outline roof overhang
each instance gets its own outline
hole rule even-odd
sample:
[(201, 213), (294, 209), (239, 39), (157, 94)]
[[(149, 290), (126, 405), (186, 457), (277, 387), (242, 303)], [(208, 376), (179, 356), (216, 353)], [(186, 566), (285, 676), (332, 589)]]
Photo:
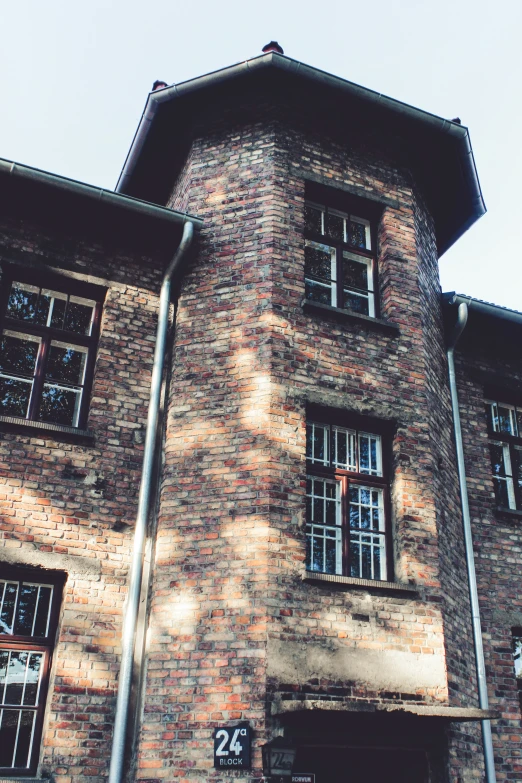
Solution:
[(486, 211), (476, 170), (468, 129), (461, 125), (413, 107), (275, 52), (271, 52), (246, 61), (194, 79), (150, 93), (139, 125), (117, 185), (117, 191), (159, 203), (165, 203), (173, 178), (181, 166), (193, 118), (198, 113), (216, 111), (224, 101), (238, 103), (265, 90), (266, 94), (289, 105), (298, 104), (313, 111), (318, 101), (335, 105), (335, 114), (346, 118), (346, 129), (351, 131), (356, 123), (399, 140), (427, 200), (435, 221), (439, 252), (443, 253)]
[(466, 304), (468, 311), (468, 322), (458, 343), (458, 351), (472, 351), (491, 355), (497, 358), (519, 358), (521, 354), (522, 336), (522, 312), (506, 308), (471, 297), (453, 292), (442, 293), (442, 304), (445, 327), (447, 335), (452, 332), (457, 319), (459, 305)]
[(55, 228), (76, 229), (98, 238), (109, 237), (112, 242), (130, 243), (134, 246), (154, 248), (165, 246), (172, 250), (173, 244), (179, 242), (185, 221), (190, 221), (197, 230), (203, 223), (199, 218), (94, 186), (43, 171), (8, 160), (0, 159), (0, 206), (3, 215), (33, 220), (40, 225)]

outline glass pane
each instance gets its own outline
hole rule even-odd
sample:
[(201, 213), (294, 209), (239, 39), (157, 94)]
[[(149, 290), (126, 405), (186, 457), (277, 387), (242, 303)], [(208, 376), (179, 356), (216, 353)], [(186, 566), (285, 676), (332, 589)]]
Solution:
[(366, 248), (366, 226), (360, 223), (350, 221), (348, 222), (347, 233), (348, 235), (347, 240), (349, 244), (362, 248)]
[(7, 308), (7, 315), (18, 320), (33, 321), (37, 310), (39, 287), (28, 285), (23, 283), (13, 282)]
[(7, 671), (4, 698), (4, 703), (11, 705), (21, 705), (22, 701), (26, 672), (27, 663), (29, 655), (28, 651), (17, 651), (11, 650)]
[(12, 767), (13, 763), (16, 739), (18, 731), (18, 724), (20, 713), (18, 710), (10, 710), (2, 709), (0, 713), (0, 767)]
[(0, 704), (5, 702), (4, 696), (5, 684), (7, 677), (7, 672), (9, 657), (9, 651), (5, 650), (0, 650)]
[(310, 280), (306, 280), (305, 293), (306, 299), (328, 305), (332, 306), (332, 294), (330, 286), (325, 286)]
[(43, 660), (43, 653), (35, 652), (31, 652), (28, 660), (26, 674), (25, 688), (23, 696), (23, 706), (37, 706), (40, 674)]
[(325, 542), (325, 572), (328, 573), (335, 574), (337, 569), (336, 570), (337, 550), (337, 543), (335, 538), (327, 538)]
[(498, 431), (513, 435), (515, 434), (514, 427), (514, 410), (505, 406), (498, 404), (497, 408), (498, 412), (498, 423), (499, 429)]
[(19, 381), (0, 377), (0, 415), (26, 417), (29, 404), (32, 387), (32, 382), (28, 381)]
[(361, 552), (358, 542), (355, 541), (350, 543), (350, 550), (351, 562), (350, 575), (353, 577), (360, 577), (361, 573), (361, 566), (360, 562)]
[(313, 500), (313, 514), (312, 521), (319, 523), (324, 523), (324, 499), (315, 497)]
[(345, 467), (348, 463), (348, 432), (336, 428), (333, 432), (334, 436), (334, 451), (333, 464), (340, 467)]
[(517, 408), (516, 412), (517, 430), (518, 437), (522, 437), (522, 410)]
[(322, 211), (318, 208), (312, 206), (306, 203), (305, 208), (305, 231), (322, 234)]
[(363, 506), (361, 509), (360, 524), (361, 528), (370, 529), (371, 525), (371, 521), (370, 508)]
[(32, 635), (37, 637), (39, 636), (46, 637), (48, 630), (48, 625), (51, 603), (52, 592), (53, 587), (41, 585), (39, 592), (39, 597), (35, 615)]
[(326, 503), (326, 523), (330, 525), (335, 525), (337, 520), (336, 515), (337, 508), (337, 504), (335, 500), (328, 500)]
[(0, 582), (0, 598), (1, 602), (0, 617), (0, 634), (12, 634), (15, 604), (18, 590), (18, 584), (10, 582)]
[(34, 340), (23, 337), (16, 337), (11, 333), (3, 334), (0, 344), (0, 371), (6, 374), (19, 375), (32, 378), (34, 374), (35, 367), (39, 346), (39, 340)]
[(45, 383), (44, 387), (38, 417), (40, 420), (70, 426), (77, 426), (78, 421), (81, 392), (62, 388)]
[(15, 635), (32, 636), (33, 625), (38, 598), (39, 586), (37, 585), (22, 584), (20, 587), (20, 593), (18, 606), (16, 616), (14, 631)]
[(496, 501), (499, 506), (506, 508), (510, 508), (507, 480), (493, 477), (495, 495)]
[(305, 276), (313, 276), (329, 282), (332, 278), (332, 255), (330, 251), (307, 245), (305, 248)]
[(313, 570), (312, 555), (312, 539), (310, 531), (311, 527), (307, 525), (306, 549), (306, 568), (312, 570)]
[(513, 473), (518, 487), (519, 493), (519, 501), (518, 506), (519, 510), (522, 510), (520, 507), (522, 500), (522, 450), (516, 447), (513, 451), (514, 462), (513, 466)]
[(344, 243), (344, 227), (345, 221), (343, 217), (332, 213), (326, 213), (326, 221), (325, 234), (329, 237)]
[(307, 459), (324, 464), (328, 462), (327, 443), (328, 445), (328, 430), (326, 427), (311, 423), (307, 425)]
[(323, 571), (324, 560), (323, 549), (323, 538), (313, 537), (313, 551), (312, 570), (319, 571)]
[(29, 757), (31, 748), (33, 731), (33, 723), (35, 719), (35, 713), (31, 711), (22, 710), (19, 725), (14, 766), (17, 768), (25, 768), (29, 766)]
[(72, 296), (70, 298), (65, 319), (65, 329), (80, 334), (90, 334), (93, 314), (94, 303)]
[(51, 316), (49, 325), (53, 328), (60, 329), (64, 329), (64, 320), (67, 304), (67, 299), (66, 295), (60, 295), (56, 292), (48, 292), (52, 297), (52, 305)]
[(352, 292), (345, 290), (343, 293), (343, 307), (358, 313), (366, 315), (369, 315), (369, 306), (368, 297), (358, 295)]
[(355, 261), (354, 259), (343, 257), (343, 278), (346, 288), (356, 288), (365, 291), (369, 289), (368, 273), (369, 267), (367, 263)]
[(498, 444), (490, 444), (490, 453), (493, 475), (506, 477), (505, 450), (509, 447)]
[(517, 678), (522, 677), (522, 637), (513, 636), (513, 655), (515, 674)]
[(54, 380), (79, 385), (83, 383), (86, 353), (74, 347), (52, 342), (50, 348), (46, 371), (46, 378)]
[(371, 558), (372, 550), (368, 543), (361, 543), (361, 578), (369, 579), (373, 579), (372, 569), (372, 565)]
[(498, 417), (495, 403), (486, 403), (485, 408), (486, 417), (489, 428), (493, 431), (498, 431)]

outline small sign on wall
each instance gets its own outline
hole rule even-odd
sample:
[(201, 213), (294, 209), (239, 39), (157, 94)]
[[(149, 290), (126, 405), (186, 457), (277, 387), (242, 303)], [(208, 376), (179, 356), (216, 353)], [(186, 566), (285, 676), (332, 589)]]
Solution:
[(251, 765), (251, 727), (247, 724), (242, 724), (232, 727), (217, 727), (214, 734), (214, 767), (221, 769), (250, 769)]
[(311, 773), (292, 773), (291, 779), (292, 783), (315, 783), (315, 774)]

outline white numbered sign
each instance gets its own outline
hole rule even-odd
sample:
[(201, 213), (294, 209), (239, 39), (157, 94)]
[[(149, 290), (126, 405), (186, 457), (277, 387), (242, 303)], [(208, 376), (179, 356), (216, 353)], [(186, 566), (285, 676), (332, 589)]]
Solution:
[(232, 768), (249, 769), (251, 765), (251, 731), (250, 726), (243, 724), (232, 727), (217, 727), (214, 734), (214, 766), (217, 768)]

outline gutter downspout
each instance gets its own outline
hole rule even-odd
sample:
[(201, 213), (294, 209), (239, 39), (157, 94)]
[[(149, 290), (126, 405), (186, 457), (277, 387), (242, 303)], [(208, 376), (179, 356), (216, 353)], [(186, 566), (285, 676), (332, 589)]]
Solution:
[[(485, 710), (489, 709), (481, 626), (471, 526), (465, 469), (464, 455), (455, 370), (454, 357), (454, 349), (464, 330), (468, 319), (468, 308), (466, 303), (461, 303), (458, 308), (458, 320), (449, 341), (447, 353), (451, 401), (457, 457), (457, 464), (460, 492), (467, 568), (477, 675), (479, 703), (480, 709)], [(490, 720), (481, 720), (486, 777), (487, 783), (496, 783), (493, 746)]]
[(153, 468), (157, 437), (161, 393), (169, 315), (172, 277), (180, 266), (190, 246), (193, 236), (193, 224), (188, 221), (184, 224), (182, 240), (164, 275), (160, 296), (158, 320), (147, 422), (143, 462), (136, 523), (131, 560), (130, 582), (122, 636), (122, 650), (109, 776), (109, 783), (121, 783), (123, 772), (129, 702), (131, 690), (135, 640), (143, 569), (143, 559), (153, 482)]

